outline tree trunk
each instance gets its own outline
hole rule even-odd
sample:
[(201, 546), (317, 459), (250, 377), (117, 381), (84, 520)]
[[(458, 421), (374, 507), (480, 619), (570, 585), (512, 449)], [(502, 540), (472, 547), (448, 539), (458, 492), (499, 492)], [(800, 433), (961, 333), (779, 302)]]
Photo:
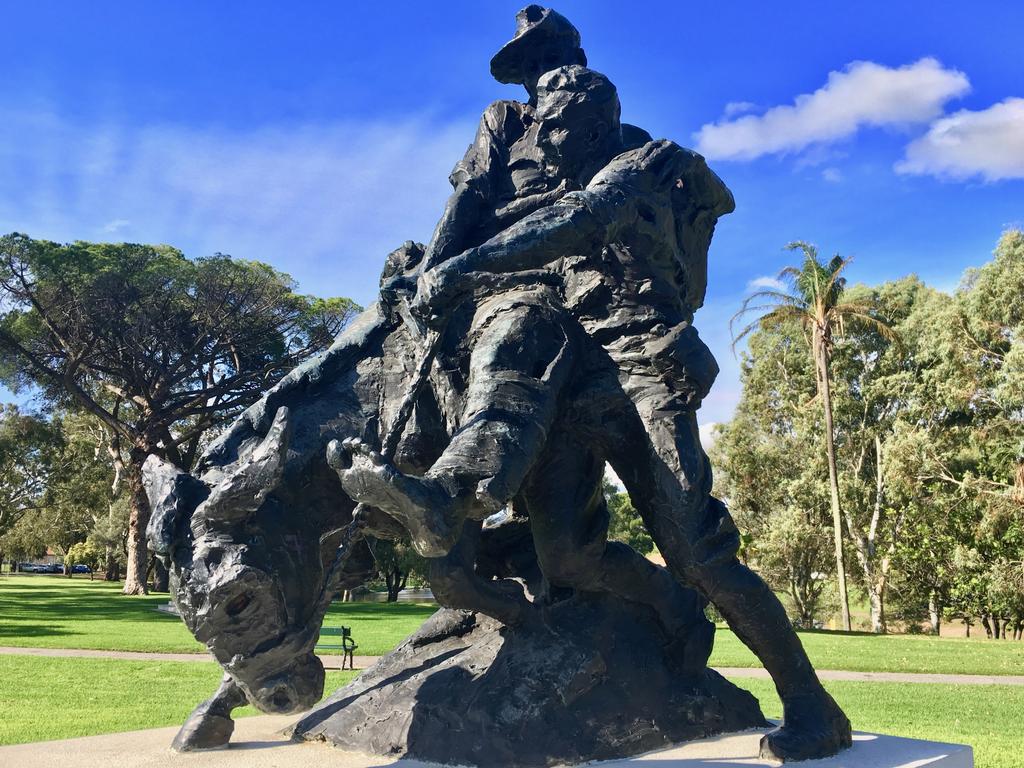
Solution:
[(146, 576), (148, 568), (148, 551), (145, 535), (150, 515), (149, 503), (142, 481), (142, 467), (147, 455), (146, 451), (136, 448), (132, 450), (126, 470), (126, 478), (130, 504), (129, 530), (127, 544), (127, 567), (123, 592), (127, 595), (142, 595), (147, 594)]
[(399, 569), (394, 568), (385, 573), (385, 580), (387, 588), (387, 602), (397, 602), (400, 591), (405, 588), (407, 580), (407, 574), (403, 574)]
[(818, 362), (818, 377), (821, 390), (825, 424), (825, 438), (829, 472), (832, 516), (839, 597), (842, 616), (842, 624), (845, 631), (852, 631), (844, 555), (842, 541), (842, 519), (838, 483), (838, 472), (835, 451), (833, 417), (831, 399), (828, 353), (820, 332), (815, 330), (816, 355)]
[[(938, 603), (936, 591), (932, 590), (929, 594), (928, 601), (929, 622), (930, 624), (931, 634), (939, 636), (941, 629), (941, 613)], [(969, 638), (969, 625), (968, 623), (967, 635)]]
[(105, 549), (104, 581), (117, 581), (119, 574), (115, 554), (112, 546), (108, 544)]
[(884, 597), (885, 585), (883, 579), (877, 579), (868, 590), (870, 610), (870, 619), (872, 631), (877, 634), (886, 634), (886, 626), (884, 614)]
[(160, 558), (155, 558), (153, 572), (153, 591), (160, 593), (169, 593), (169, 572)]

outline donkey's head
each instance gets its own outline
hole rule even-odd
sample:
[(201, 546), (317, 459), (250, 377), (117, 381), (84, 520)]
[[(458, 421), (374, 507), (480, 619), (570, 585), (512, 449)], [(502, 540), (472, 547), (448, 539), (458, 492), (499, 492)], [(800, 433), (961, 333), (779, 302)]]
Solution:
[[(147, 533), (151, 549), (167, 560), (172, 577), (172, 596), (187, 626), (239, 685), (251, 703), (264, 712), (286, 714), (309, 708), (323, 696), (324, 670), (313, 651), (325, 606), (326, 563), (337, 541), (320, 530), (321, 519), (281, 500), (274, 492), (280, 484), (288, 451), (288, 408), (279, 408), (267, 435), (239, 449), (236, 460), (225, 466), (207, 468), (200, 480), (151, 455), (145, 466), (145, 482), (153, 510)], [(333, 476), (322, 459), (324, 480)], [(315, 498), (315, 487), (305, 491)]]

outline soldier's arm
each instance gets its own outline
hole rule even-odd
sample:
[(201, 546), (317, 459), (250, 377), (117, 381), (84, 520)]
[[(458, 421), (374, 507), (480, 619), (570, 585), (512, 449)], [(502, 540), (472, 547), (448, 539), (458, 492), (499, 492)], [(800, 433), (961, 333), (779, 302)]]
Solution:
[(556, 203), (538, 210), (484, 243), (423, 273), (417, 290), (416, 305), (418, 311), (425, 316), (443, 316), (447, 307), (475, 289), (491, 283), (490, 276), (515, 273), (533, 280), (537, 278), (536, 272), (550, 266), (563, 256), (602, 248), (609, 241), (617, 226), (630, 220), (631, 195), (615, 185), (603, 185), (598, 188), (569, 193)]
[(601, 248), (608, 241), (608, 234), (627, 206), (628, 198), (611, 187), (596, 191), (571, 192), (558, 202), (532, 214), (476, 248), (471, 249), (453, 261), (452, 266), (458, 265), (462, 272), (489, 272), (504, 273), (540, 269), (548, 266), (567, 254), (588, 252), (593, 248)]
[(425, 274), (421, 287), (426, 295), (417, 298), (418, 303), (441, 309), (446, 301), (473, 289), (474, 276), (483, 273), (511, 273), (542, 269), (550, 266), (563, 256), (602, 247), (615, 239), (619, 229), (633, 224), (644, 201), (651, 195), (666, 194), (679, 180), (696, 156), (683, 150), (671, 141), (651, 141), (642, 147), (619, 156), (598, 173), (585, 190), (568, 194), (556, 203), (533, 213), (479, 246), (471, 249)]
[(510, 104), (497, 102), (488, 107), (483, 114), (475, 137), (462, 160), (457, 164), (450, 177), (454, 190), (436, 227), (426, 251), (425, 266), (429, 268), (442, 263), (464, 251), (471, 244), (468, 239), (481, 222), (482, 212), (493, 206), (499, 174), (505, 171), (507, 147), (511, 140), (509, 134)]

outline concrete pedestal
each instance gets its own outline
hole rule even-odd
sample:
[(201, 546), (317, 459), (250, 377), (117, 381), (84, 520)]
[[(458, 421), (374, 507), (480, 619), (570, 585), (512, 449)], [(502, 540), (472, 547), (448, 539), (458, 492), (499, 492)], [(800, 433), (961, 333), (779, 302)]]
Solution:
[[(0, 766), (30, 766), (34, 768), (66, 768), (70, 766), (103, 766), (107, 768), (291, 768), (427, 768), (425, 763), (342, 751), (324, 744), (291, 742), (279, 733), (295, 719), (290, 717), (262, 716), (239, 719), (230, 749), (206, 753), (177, 754), (169, 748), (177, 727), (4, 747), (0, 748)], [(834, 758), (791, 764), (798, 768), (974, 768), (971, 747), (862, 733), (856, 733), (853, 747)], [(706, 739), (624, 760), (590, 764), (602, 768), (745, 768), (774, 765), (756, 758), (761, 730)]]

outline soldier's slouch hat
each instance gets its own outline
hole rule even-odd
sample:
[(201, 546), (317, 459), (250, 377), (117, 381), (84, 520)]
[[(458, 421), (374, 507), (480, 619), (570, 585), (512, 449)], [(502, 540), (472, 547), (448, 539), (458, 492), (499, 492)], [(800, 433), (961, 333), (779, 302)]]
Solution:
[[(504, 45), (492, 59), (490, 64), (491, 74), (501, 83), (524, 83), (528, 76), (536, 77), (548, 70), (569, 64), (586, 65), (587, 61), (581, 43), (579, 32), (565, 17), (553, 10), (536, 5), (529, 5), (516, 14), (517, 29), (514, 38)], [(540, 69), (531, 73), (526, 70), (531, 65)]]

